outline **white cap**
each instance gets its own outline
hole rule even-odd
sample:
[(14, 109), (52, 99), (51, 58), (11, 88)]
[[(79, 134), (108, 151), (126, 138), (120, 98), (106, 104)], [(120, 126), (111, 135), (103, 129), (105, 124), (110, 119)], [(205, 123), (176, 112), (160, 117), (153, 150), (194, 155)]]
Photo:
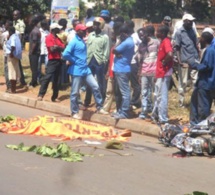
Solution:
[(190, 14), (184, 14), (182, 18), (183, 22), (184, 20), (188, 20), (192, 21), (196, 19), (197, 18), (195, 18)]
[(213, 35), (214, 35), (214, 32), (212, 28), (208, 27), (207, 27), (203, 29), (202, 33), (207, 32), (208, 32)]
[(89, 21), (86, 23), (86, 27), (92, 27), (93, 25), (93, 21)]
[(52, 23), (50, 26), (50, 30), (55, 29), (55, 28), (62, 29), (64, 27), (62, 26), (57, 23)]

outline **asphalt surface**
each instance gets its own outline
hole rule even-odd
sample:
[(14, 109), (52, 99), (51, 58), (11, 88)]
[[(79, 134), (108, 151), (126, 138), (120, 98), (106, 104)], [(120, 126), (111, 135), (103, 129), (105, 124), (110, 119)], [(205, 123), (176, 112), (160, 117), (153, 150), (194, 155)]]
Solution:
[[(2, 133), (0, 137), (0, 149), (1, 153), (0, 158), (0, 181), (1, 185), (0, 190), (0, 195), (51, 195), (112, 195), (181, 195), (191, 193), (196, 190), (200, 191), (207, 192), (211, 195), (215, 194), (214, 181), (214, 177), (215, 171), (214, 167), (215, 159), (213, 158), (194, 156), (187, 158), (173, 158), (172, 154), (178, 151), (176, 148), (168, 148), (164, 147), (158, 143), (157, 139), (139, 134), (133, 133), (130, 141), (124, 144), (124, 150), (120, 151), (118, 150), (110, 151), (104, 150), (105, 142), (101, 142), (101, 145), (95, 145), (101, 149), (94, 150), (94, 146), (88, 146), (82, 141), (66, 141), (70, 146), (79, 148), (83, 152), (87, 154), (94, 154), (94, 157), (84, 157), (83, 162), (74, 163), (70, 163), (55, 159), (40, 156), (33, 153), (13, 151), (5, 148), (5, 144), (18, 144), (22, 141), (26, 145), (39, 145), (46, 144), (55, 145), (59, 143), (47, 137), (15, 135), (8, 135)], [(27, 118), (37, 115), (54, 115), (51, 113), (18, 105), (0, 101), (0, 111), (1, 115), (13, 114), (20, 117)], [(59, 114), (54, 114), (56, 116), (63, 116)], [(99, 157), (99, 153), (105, 155)]]

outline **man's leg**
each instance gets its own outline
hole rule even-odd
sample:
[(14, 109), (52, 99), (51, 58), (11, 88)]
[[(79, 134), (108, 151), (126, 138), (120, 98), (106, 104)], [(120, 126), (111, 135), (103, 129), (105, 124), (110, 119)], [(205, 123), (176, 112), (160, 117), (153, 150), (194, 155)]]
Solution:
[(155, 85), (154, 98), (154, 106), (152, 112), (152, 119), (157, 121), (159, 119), (158, 116), (158, 110), (161, 99), (160, 93), (161, 89), (162, 82), (162, 78), (157, 78), (156, 81)]
[(120, 113), (119, 114), (123, 117), (127, 118), (129, 117), (130, 105), (130, 89), (129, 82), (130, 78), (128, 77), (130, 77), (130, 73), (115, 73), (117, 82), (118, 82), (120, 92), (122, 95), (122, 102), (120, 110)]
[(54, 102), (58, 97), (59, 90), (59, 86), (60, 72), (62, 64), (61, 60), (57, 60), (59, 61), (56, 61), (55, 70), (53, 74), (53, 82), (52, 86), (53, 90), (53, 94), (51, 98), (52, 101)]
[(79, 106), (78, 102), (79, 92), (80, 86), (81, 88), (82, 77), (78, 76), (72, 76), (71, 79), (71, 87), (70, 100), (71, 114), (73, 115), (78, 113), (79, 111)]
[(94, 97), (96, 104), (97, 110), (101, 109), (103, 105), (102, 106), (103, 101), (102, 96), (100, 91), (99, 86), (97, 82), (93, 76), (94, 75), (90, 74), (86, 76), (85, 79), (85, 80), (87, 84), (91, 89), (94, 96)]
[(107, 84), (106, 97), (104, 102), (104, 106), (103, 107), (105, 111), (110, 112), (111, 106), (113, 102), (114, 94), (114, 82), (113, 78), (109, 77), (108, 80)]
[(163, 78), (162, 77), (162, 81), (160, 91), (160, 99), (158, 107), (158, 113), (160, 122), (168, 122), (169, 118), (168, 120), (168, 91), (171, 78), (171, 76), (167, 76)]
[(198, 122), (198, 88), (195, 87), (191, 96), (190, 109), (190, 124), (192, 125), (196, 125)]
[(212, 103), (212, 99), (210, 90), (199, 89), (198, 92), (198, 122), (200, 122), (204, 120), (210, 115), (210, 111)]
[(8, 57), (6, 56), (4, 56), (4, 73), (5, 79), (7, 90), (7, 92), (10, 88), (11, 87), (10, 82), (8, 76)]
[(153, 98), (149, 96), (153, 95), (151, 93), (152, 89), (150, 88), (152, 88), (151, 83), (152, 77), (146, 76), (142, 76), (141, 78), (141, 82), (142, 94), (141, 92), (142, 100), (142, 110), (139, 116), (139, 118), (145, 119), (148, 113), (148, 108), (152, 106), (151, 103), (152, 103), (151, 98)]
[(19, 66), (21, 77), (20, 76), (20, 81), (21, 85), (26, 86), (24, 85), (28, 85), (26, 83), (24, 74), (23, 69), (21, 62), (21, 60), (19, 60)]
[(188, 68), (184, 68), (180, 66), (182, 65), (178, 65), (178, 85), (179, 101), (179, 105), (180, 107), (184, 106), (185, 95), (187, 82), (188, 80)]
[(31, 70), (32, 74), (32, 79), (30, 83), (30, 85), (34, 87), (38, 85), (37, 81), (38, 69), (39, 59), (39, 55), (33, 54), (34, 55), (29, 55), (30, 63)]
[[(84, 105), (87, 107), (91, 104), (92, 92), (91, 87), (87, 85), (86, 86), (86, 92), (84, 101)], [(95, 75), (95, 69), (93, 64), (94, 60), (93, 62), (92, 59), (89, 65), (89, 67), (91, 71), (93, 76)]]
[(43, 99), (43, 97), (46, 93), (49, 83), (53, 77), (54, 72), (56, 68), (56, 62), (52, 60), (48, 61), (48, 63), (46, 69), (46, 74), (42, 77), (41, 82), (41, 84), (39, 92), (38, 97), (42, 97)]
[(139, 82), (138, 71), (139, 68), (137, 63), (133, 64), (131, 64), (131, 75), (130, 77), (131, 87), (133, 90), (131, 101), (131, 105), (137, 107), (137, 108), (141, 106), (140, 93), (141, 95), (141, 86)]
[(116, 104), (116, 108), (118, 113), (120, 113), (121, 109), (122, 100), (122, 96), (120, 91), (118, 82), (117, 77), (118, 76), (117, 73), (114, 73), (114, 91)]
[(105, 98), (107, 85), (107, 82), (105, 78), (105, 68), (106, 68), (104, 64), (100, 65), (96, 64), (95, 67), (95, 73), (97, 80), (100, 90), (101, 93), (104, 101)]

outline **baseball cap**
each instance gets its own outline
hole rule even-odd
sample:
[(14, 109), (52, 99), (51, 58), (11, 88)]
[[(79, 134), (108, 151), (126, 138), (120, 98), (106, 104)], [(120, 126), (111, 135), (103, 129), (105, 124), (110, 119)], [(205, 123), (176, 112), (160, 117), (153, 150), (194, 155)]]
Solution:
[(107, 10), (103, 10), (100, 12), (100, 16), (103, 17), (110, 17), (110, 12)]
[(61, 29), (64, 27), (62, 26), (57, 23), (52, 23), (50, 26), (50, 28), (51, 30), (56, 28)]
[(171, 21), (171, 17), (170, 16), (166, 16), (165, 15), (164, 20), (169, 21)]
[(84, 25), (82, 24), (77, 24), (75, 28), (75, 31), (80, 31), (78, 30), (84, 31), (88, 28)]
[(190, 14), (184, 14), (182, 18), (183, 22), (184, 20), (188, 20), (192, 21), (196, 19), (197, 18), (195, 18)]
[(214, 32), (212, 28), (208, 27), (207, 27), (203, 29), (202, 33), (207, 32), (208, 32), (213, 35), (214, 35)]

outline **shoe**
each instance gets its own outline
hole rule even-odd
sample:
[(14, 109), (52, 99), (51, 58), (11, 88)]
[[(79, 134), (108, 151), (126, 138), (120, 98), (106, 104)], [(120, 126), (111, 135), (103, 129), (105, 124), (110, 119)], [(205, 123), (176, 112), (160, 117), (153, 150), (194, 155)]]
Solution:
[(137, 106), (133, 105), (131, 106), (132, 110), (136, 110), (137, 108)]
[(22, 85), (21, 88), (25, 89), (23, 90), (28, 90), (28, 86), (27, 85)]
[(119, 114), (118, 112), (112, 112), (111, 115), (111, 117), (113, 117)]
[(74, 119), (81, 120), (83, 118), (77, 113), (76, 113), (72, 115), (73, 120)]
[(52, 97), (51, 101), (54, 102), (58, 103), (61, 102), (58, 98), (54, 99)]
[(97, 109), (97, 113), (100, 114), (108, 115), (110, 113), (106, 111), (102, 108), (98, 110)]
[(125, 116), (121, 114), (118, 114), (113, 117), (117, 120), (122, 119), (127, 119), (127, 117), (125, 117)]
[(145, 116), (141, 115), (139, 115), (138, 118), (139, 119), (145, 120), (147, 118)]
[(88, 109), (82, 104), (79, 104), (79, 109), (84, 111)]
[(42, 96), (38, 96), (37, 101), (42, 101), (43, 99), (43, 97)]
[(168, 121), (159, 121), (160, 124), (165, 125), (169, 124)]

